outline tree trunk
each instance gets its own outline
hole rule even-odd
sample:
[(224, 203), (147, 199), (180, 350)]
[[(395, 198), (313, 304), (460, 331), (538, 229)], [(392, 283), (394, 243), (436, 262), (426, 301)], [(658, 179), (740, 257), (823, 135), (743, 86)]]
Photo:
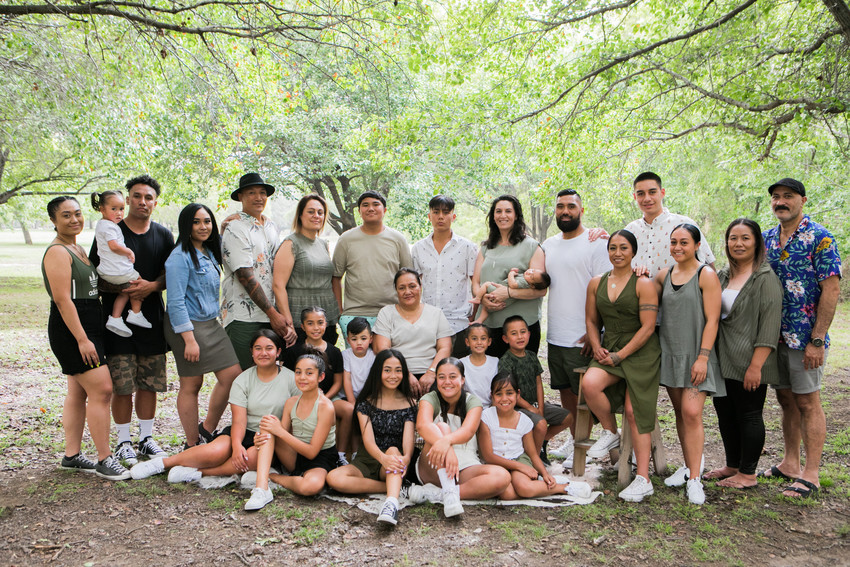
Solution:
[(542, 243), (546, 238), (546, 234), (550, 225), (552, 220), (552, 216), (546, 213), (546, 207), (538, 205), (531, 205), (531, 223), (530, 230), (532, 235), (538, 242)]
[(19, 220), (24, 239), (26, 245), (32, 245), (33, 243), (30, 232), (29, 231), (27, 225), (25, 221)]
[(850, 10), (844, 0), (822, 0), (841, 28), (846, 42), (850, 43)]

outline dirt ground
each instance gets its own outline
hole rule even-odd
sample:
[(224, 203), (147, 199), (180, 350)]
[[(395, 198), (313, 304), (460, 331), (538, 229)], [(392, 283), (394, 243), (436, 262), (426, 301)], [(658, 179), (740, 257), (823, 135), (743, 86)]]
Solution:
[[(234, 486), (208, 491), (189, 485), (169, 485), (163, 477), (115, 483), (92, 476), (57, 469), (62, 450), (61, 407), (65, 383), (41, 333), (15, 326), (13, 318), (0, 335), (0, 564), (9, 565), (153, 565), (429, 565), (716, 565), (821, 566), (850, 565), (850, 471), (850, 370), (832, 366), (824, 391), (829, 434), (821, 471), (821, 499), (795, 502), (780, 496), (780, 481), (762, 481), (755, 490), (736, 492), (706, 484), (707, 502), (703, 507), (689, 506), (682, 491), (664, 487), (660, 475), (652, 476), (657, 493), (642, 504), (628, 504), (616, 499), (616, 475), (610, 467), (600, 480), (604, 496), (591, 505), (555, 508), (468, 506), (460, 519), (445, 520), (440, 506), (424, 505), (401, 510), (398, 527), (386, 528), (358, 508), (320, 498), (304, 498), (277, 492), (274, 503), (252, 515), (241, 510), (248, 493)], [(176, 390), (162, 395), (156, 436), (170, 452), (183, 444), (175, 408)], [(770, 393), (765, 413), (769, 433), (761, 467), (777, 463), (782, 456), (778, 406)], [(724, 456), (710, 402), (705, 410), (707, 467), (722, 465)], [(681, 460), (669, 403), (662, 393), (660, 404), (662, 424), (671, 464)], [(848, 359), (846, 347), (835, 357), (838, 362)]]

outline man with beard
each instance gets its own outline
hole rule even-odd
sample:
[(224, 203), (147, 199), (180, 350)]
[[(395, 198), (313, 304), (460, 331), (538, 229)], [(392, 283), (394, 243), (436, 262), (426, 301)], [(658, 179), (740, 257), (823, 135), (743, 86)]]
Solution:
[[(840, 259), (835, 240), (828, 230), (803, 213), (803, 207), (807, 200), (805, 186), (799, 181), (787, 177), (769, 187), (772, 210), (780, 225), (763, 232), (767, 260), (782, 283), (784, 290), (780, 341), (777, 350), (781, 384), (775, 386), (777, 398), (782, 410), (782, 424), (785, 452), (783, 460), (763, 473), (762, 476), (784, 478), (794, 482), (782, 493), (788, 497), (804, 498), (815, 496), (819, 490), (819, 467), (826, 434), (825, 417), (819, 395), (830, 339), (827, 333), (835, 312), (839, 296)], [(805, 467), (801, 469), (800, 446), (801, 440), (805, 449)]]
[[(561, 232), (545, 241), (542, 245), (545, 255), (545, 270), (549, 273), (551, 281), (548, 305), (548, 362), (551, 378), (551, 388), (559, 391), (562, 406), (572, 414), (576, 414), (579, 385), (579, 375), (574, 372), (574, 368), (587, 366), (592, 358), (586, 339), (585, 308), (587, 286), (592, 278), (612, 268), (607, 254), (607, 240), (602, 238), (591, 240), (589, 231), (582, 224), (583, 209), (580, 195), (573, 189), (564, 189), (558, 193), (555, 210), (556, 223)], [(563, 446), (549, 452), (552, 456), (565, 458), (564, 467), (572, 467), (573, 439), (569, 434)], [(576, 426), (573, 420), (572, 432)]]

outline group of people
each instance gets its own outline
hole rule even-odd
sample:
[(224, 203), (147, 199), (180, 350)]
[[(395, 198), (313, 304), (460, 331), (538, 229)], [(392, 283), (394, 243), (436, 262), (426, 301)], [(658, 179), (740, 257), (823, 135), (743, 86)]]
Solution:
[[(654, 492), (648, 472), (659, 385), (667, 387), (685, 462), (664, 484), (685, 487), (689, 502), (704, 503), (703, 479), (719, 479), (720, 486), (743, 489), (753, 486), (765, 436), (762, 412), (768, 384), (774, 387), (783, 412), (784, 459), (761, 474), (790, 479), (786, 496), (814, 496), (826, 426), (819, 394), (829, 339), (827, 332), (837, 304), (841, 262), (833, 236), (803, 213), (807, 190), (798, 180), (784, 179), (768, 188), (778, 226), (763, 232), (752, 219), (733, 220), (725, 234), (727, 267), (715, 273), (714, 256), (695, 221), (666, 209), (660, 176), (647, 171), (635, 178), (633, 195), (643, 217), (610, 235), (584, 226), (581, 196), (571, 188), (558, 193), (554, 216), (560, 232), (541, 244), (528, 235), (520, 202), (510, 194), (495, 198), (488, 213), (488, 237), (479, 247), (452, 231), (454, 200), (439, 194), (428, 203), (432, 233), (410, 247), (402, 234), (384, 225), (386, 198), (369, 190), (357, 200), (362, 224), (342, 234), (332, 254), (321, 236), (328, 212), (323, 197), (309, 194), (298, 202), (291, 234), (280, 240), (279, 227), (262, 213), (275, 188), (255, 173), (243, 175), (231, 196), (243, 208), (219, 227), (211, 210), (194, 203), (180, 211), (176, 246), (170, 232), (150, 219), (161, 187), (149, 175), (128, 180), (126, 203), (119, 191), (93, 195), (92, 205), (102, 213), (89, 257), (75, 240), (85, 225), (80, 205), (71, 197), (54, 198), (47, 206), (58, 235), (44, 255), (43, 272), (51, 303), (49, 339), (69, 383), (63, 418), (66, 446), (61, 466), (113, 479), (141, 478), (167, 471), (173, 483), (257, 470), (257, 482), (245, 509), (257, 510), (271, 501), (270, 481), (306, 496), (329, 486), (342, 493), (387, 493), (379, 520), (396, 524), (400, 497), (442, 502), (447, 516), (462, 513), (461, 499), (530, 497), (562, 493), (589, 497), (589, 485), (548, 474), (548, 456), (559, 457), (571, 468), (575, 412), (580, 387), (603, 432), (586, 454), (598, 459), (620, 444), (615, 413), (621, 406), (634, 440), (637, 475), (619, 497), (637, 502)], [(177, 408), (186, 439), (183, 452), (169, 457), (152, 438), (157, 393), (166, 390), (165, 352), (172, 349), (180, 381)], [(703, 408), (707, 395), (714, 399), (727, 464), (703, 474)], [(540, 348), (542, 299), (548, 290), (548, 365), (561, 405), (544, 400)], [(202, 421), (197, 398), (206, 372), (217, 377)], [(83, 456), (80, 449), (85, 420), (99, 456), (96, 462)], [(129, 429), (134, 406), (139, 420), (139, 442), (134, 447)], [(110, 451), (110, 402), (119, 444)], [(563, 446), (549, 451), (548, 441), (567, 431)], [(229, 402), (232, 425), (217, 430)], [(338, 350), (338, 327), (349, 348)], [(801, 440), (806, 450), (805, 468), (800, 461)]]

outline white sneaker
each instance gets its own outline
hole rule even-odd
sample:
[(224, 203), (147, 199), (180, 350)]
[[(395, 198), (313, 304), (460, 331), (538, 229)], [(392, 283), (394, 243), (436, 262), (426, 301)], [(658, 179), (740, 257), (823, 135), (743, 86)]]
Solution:
[(690, 503), (696, 505), (703, 505), (705, 502), (705, 495), (702, 483), (698, 477), (687, 481), (686, 492)]
[(455, 486), (454, 488), (448, 490), (444, 490), (442, 495), (444, 514), (446, 518), (448, 518), (463, 514), (464, 510), (459, 495), (459, 487)]
[(199, 480), (202, 476), (201, 472), (197, 469), (192, 467), (176, 466), (171, 468), (168, 475), (168, 483), (194, 482)]
[(440, 487), (432, 484), (419, 485), (413, 484), (408, 488), (407, 497), (412, 503), (416, 504), (425, 502), (438, 503), (442, 502), (443, 498), (443, 493)]
[(133, 479), (138, 480), (144, 479), (154, 475), (163, 473), (165, 470), (163, 462), (163, 459), (151, 459), (151, 460), (140, 462), (130, 469), (130, 473)]
[(126, 320), (127, 324), (131, 324), (139, 327), (146, 328), (152, 328), (151, 324), (144, 316), (141, 311), (137, 313), (130, 310), (127, 315)]
[(685, 485), (690, 475), (690, 472), (688, 467), (683, 466), (678, 468), (675, 472), (664, 480), (664, 484), (669, 487), (679, 487)]
[(572, 468), (573, 464), (574, 446), (574, 440), (572, 436), (568, 436), (562, 445), (555, 449), (549, 451), (550, 456), (564, 460), (562, 464), (563, 468)]
[(566, 487), (566, 493), (571, 496), (578, 498), (589, 498), (592, 494), (592, 490), (589, 484), (585, 482), (577, 481), (571, 481)]
[(647, 479), (637, 474), (635, 478), (631, 483), (617, 495), (626, 502), (641, 502), (644, 497), (652, 495), (654, 492), (653, 484)]
[(121, 318), (109, 316), (106, 325), (105, 324), (106, 329), (121, 337), (129, 337), (133, 335), (132, 330), (130, 330)]
[(254, 511), (262, 509), (266, 505), (273, 501), (273, 496), (270, 489), (263, 489), (255, 486), (251, 493), (251, 497), (245, 502), (244, 509), (247, 511)]
[(587, 457), (598, 459), (604, 457), (611, 449), (618, 448), (620, 443), (620, 435), (616, 433), (607, 430), (603, 430), (602, 434), (598, 440), (587, 450)]

